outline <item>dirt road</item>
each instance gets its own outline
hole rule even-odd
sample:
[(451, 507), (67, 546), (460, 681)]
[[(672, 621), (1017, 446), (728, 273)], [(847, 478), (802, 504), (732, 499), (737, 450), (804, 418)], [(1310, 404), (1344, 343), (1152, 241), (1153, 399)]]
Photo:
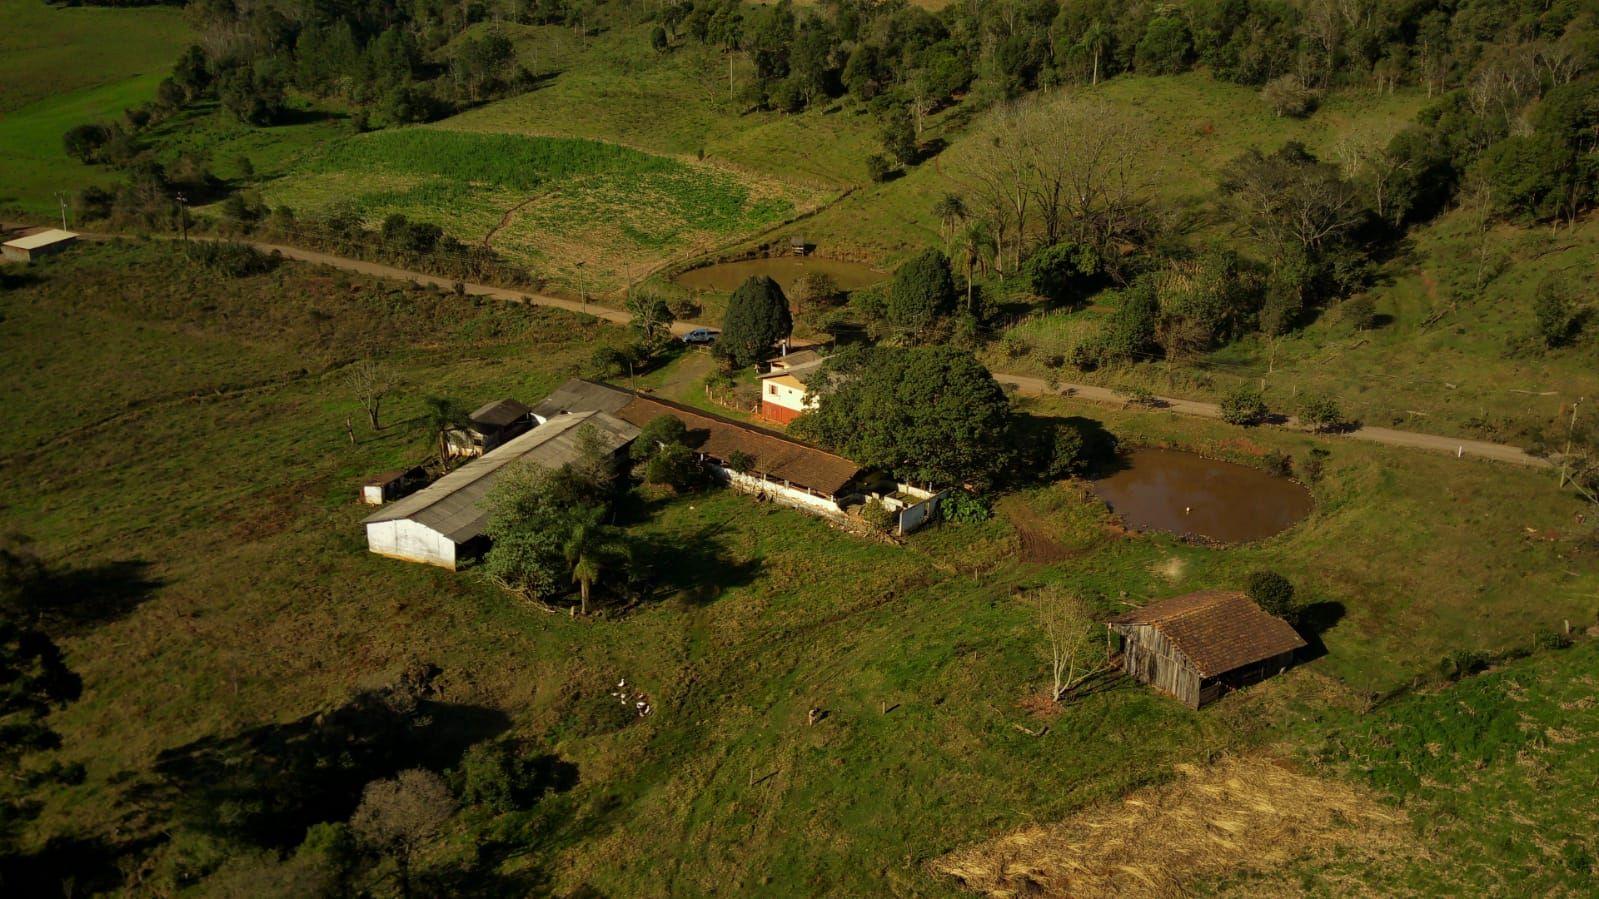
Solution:
[[(1352, 439), (1392, 446), (1446, 453), (1462, 458), (1476, 458), (1538, 468), (1552, 468), (1550, 460), (1533, 456), (1516, 447), (1488, 442), (1376, 427), (1363, 426), (1328, 439)], [(245, 241), (264, 252), (278, 252), (285, 257), (379, 277), (432, 285), (453, 290), (456, 281), (390, 266), (295, 247), (256, 241)], [(465, 294), (513, 302), (521, 302), (585, 313), (613, 323), (628, 324), (632, 317), (624, 310), (548, 295), (468, 282), (462, 283)], [(993, 374), (1000, 383), (1014, 385), (1023, 394), (1042, 396), (1051, 394), (1119, 406), (1127, 404), (1124, 396), (1104, 387), (1063, 383), (1052, 389), (1040, 378), (997, 372)], [(1218, 420), (1221, 414), (1217, 404), (1159, 396), (1157, 410)], [(705, 324), (680, 320), (673, 325), (673, 333), (682, 334)], [(1283, 426), (1302, 430), (1296, 419), (1289, 418)], [(95, 238), (121, 235), (84, 235)]]
[[(1549, 460), (1531, 455), (1517, 447), (1461, 438), (1448, 437), (1377, 427), (1364, 426), (1336, 435), (1329, 435), (1330, 439), (1346, 438), (1393, 446), (1449, 453), (1461, 458), (1470, 457), (1540, 468), (1552, 467)], [(994, 377), (1003, 384), (1012, 384), (1020, 393), (1038, 396), (1053, 394), (1102, 403), (1124, 406), (1127, 400), (1123, 395), (1106, 388), (1088, 385), (1060, 384), (1053, 391), (1043, 379), (1018, 375), (995, 372)], [(1220, 419), (1220, 408), (1214, 403), (1156, 396), (1154, 409), (1205, 418)], [(1281, 425), (1293, 429), (1306, 430), (1297, 419), (1290, 417)]]

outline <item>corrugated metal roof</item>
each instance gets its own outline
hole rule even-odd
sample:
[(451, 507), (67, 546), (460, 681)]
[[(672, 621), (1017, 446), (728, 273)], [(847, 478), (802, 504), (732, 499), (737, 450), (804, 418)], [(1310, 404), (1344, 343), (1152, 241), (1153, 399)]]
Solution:
[(532, 412), (531, 408), (511, 397), (485, 404), (470, 414), (469, 418), (474, 424), (499, 428), (508, 426), (524, 419)]
[(533, 413), (541, 419), (548, 419), (560, 414), (593, 411), (614, 413), (633, 399), (633, 394), (613, 387), (575, 378), (564, 383), (534, 407)]
[(5, 242), (2, 246), (31, 250), (68, 240), (77, 239), (78, 234), (60, 229), (47, 229)]
[(482, 503), (500, 472), (511, 464), (524, 461), (552, 470), (580, 459), (579, 431), (584, 424), (594, 425), (606, 448), (614, 451), (637, 437), (638, 429), (625, 421), (601, 412), (586, 412), (556, 418), (517, 437), (441, 478), (430, 486), (389, 506), (364, 520), (366, 524), (407, 519), (422, 524), (456, 543), (462, 543), (482, 534), (489, 514)]
[(1155, 602), (1111, 619), (1109, 624), (1153, 627), (1159, 631), (1191, 661), (1203, 677), (1213, 677), (1308, 645), (1288, 623), (1268, 613), (1243, 593), (1232, 591), (1201, 591)]

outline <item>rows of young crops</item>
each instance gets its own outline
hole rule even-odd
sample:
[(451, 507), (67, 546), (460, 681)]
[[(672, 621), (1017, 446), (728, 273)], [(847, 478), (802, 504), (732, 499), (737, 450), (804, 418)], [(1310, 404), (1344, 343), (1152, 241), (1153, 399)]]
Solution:
[(468, 182), (530, 192), (555, 179), (600, 173), (650, 175), (689, 169), (684, 163), (614, 144), (580, 139), (473, 133), (421, 128), (379, 131), (333, 144), (306, 162), (302, 169), (312, 172), (368, 172), (442, 177), (457, 182)]

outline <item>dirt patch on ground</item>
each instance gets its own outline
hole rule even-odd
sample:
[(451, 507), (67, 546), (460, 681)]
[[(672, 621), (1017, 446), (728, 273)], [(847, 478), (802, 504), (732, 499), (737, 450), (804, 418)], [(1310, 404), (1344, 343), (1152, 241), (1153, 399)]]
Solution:
[(991, 896), (1168, 896), (1188, 894), (1200, 881), (1222, 875), (1269, 871), (1297, 859), (1365, 854), (1374, 857), (1397, 850), (1405, 835), (1403, 814), (1346, 784), (1301, 774), (1274, 759), (1226, 759), (1208, 767), (1180, 765), (1176, 781), (1136, 791), (1118, 803), (1089, 809), (1054, 825), (1033, 827), (938, 858), (932, 865), (936, 873), (954, 878), (968, 889)]
[(1049, 523), (1021, 497), (1013, 495), (1003, 498), (995, 507), (1017, 532), (1021, 547), (1021, 556), (1024, 561), (1036, 564), (1051, 564), (1069, 559), (1075, 553), (1051, 534)]

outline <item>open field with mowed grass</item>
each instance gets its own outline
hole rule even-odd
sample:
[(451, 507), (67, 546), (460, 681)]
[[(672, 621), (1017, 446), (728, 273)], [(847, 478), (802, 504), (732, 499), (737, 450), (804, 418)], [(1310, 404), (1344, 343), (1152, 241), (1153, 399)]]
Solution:
[[(1245, 548), (1208, 550), (1163, 536), (1123, 536), (1077, 484), (1038, 487), (1010, 499), (1061, 551), (1049, 565), (1030, 560), (1007, 513), (983, 525), (933, 527), (902, 548), (858, 540), (805, 516), (722, 492), (640, 501), (634, 525), (661, 586), (657, 598), (620, 616), (578, 621), (529, 609), (477, 579), (368, 555), (353, 498), (362, 477), (423, 455), (427, 438), (413, 423), (425, 395), (536, 400), (620, 330), (550, 310), (486, 304), (286, 263), (272, 273), (224, 282), (161, 245), (88, 246), (28, 271), (29, 282), (0, 296), (0, 360), (17, 396), (4, 409), (1, 530), (27, 533), (54, 564), (119, 579), (88, 600), (65, 646), (86, 695), (55, 718), (69, 758), (88, 765), (86, 783), (54, 793), (34, 836), (137, 826), (126, 791), (161, 750), (303, 718), (422, 659), (442, 666), (442, 700), (488, 711), (577, 767), (577, 783), (497, 837), (518, 846), (506, 870), (536, 871), (557, 892), (588, 882), (605, 894), (739, 890), (786, 895), (950, 892), (928, 862), (958, 847), (1034, 821), (1050, 821), (1172, 775), (1173, 767), (1283, 739), (1309, 744), (1323, 729), (1287, 734), (1281, 725), (1348, 707), (1434, 671), (1442, 653), (1523, 645), (1564, 618), (1593, 620), (1597, 566), (1569, 541), (1575, 504), (1536, 473), (1335, 441), (1311, 519), (1277, 538)], [(1328, 656), (1196, 714), (1127, 681), (1112, 682), (1050, 715), (1033, 711), (1047, 674), (1038, 631), (1013, 590), (1056, 581), (1091, 596), (1105, 614), (1183, 590), (1235, 585), (1261, 564), (1284, 570), (1318, 606)], [(1169, 443), (1246, 460), (1272, 448), (1303, 456), (1309, 437), (1053, 402), (1032, 411), (1100, 418), (1128, 443)], [(367, 429), (337, 370), (342, 362), (381, 352), (405, 377), (380, 433)], [(607, 690), (623, 678), (655, 705), (648, 719), (617, 717)], [(355, 417), (359, 444), (348, 443), (343, 422)], [(829, 715), (806, 727), (809, 707)]]
[(112, 181), (112, 174), (80, 164), (65, 155), (61, 136), (73, 126), (87, 122), (120, 119), (123, 109), (150, 100), (190, 36), (180, 10), (169, 7), (118, 9), (96, 8), (57, 8), (32, 0), (0, 0), (0, 115), (0, 157), (6, 161), (0, 172), (0, 208), (13, 207), (44, 217), (59, 213), (55, 191), (73, 193), (85, 186)]

